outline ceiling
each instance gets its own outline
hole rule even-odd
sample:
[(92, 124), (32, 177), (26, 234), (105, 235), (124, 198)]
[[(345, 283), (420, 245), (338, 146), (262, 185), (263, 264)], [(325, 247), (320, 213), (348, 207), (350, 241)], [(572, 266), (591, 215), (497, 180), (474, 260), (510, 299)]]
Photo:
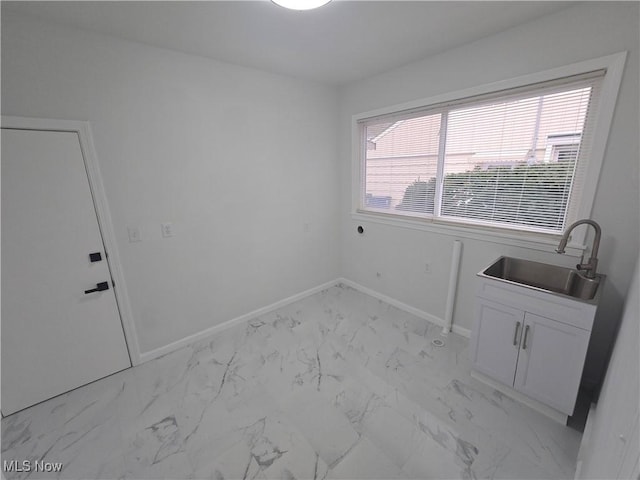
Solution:
[(336, 0), (320, 9), (309, 11), (290, 11), (277, 6), (268, 0), (236, 1), (154, 1), (96, 2), (88, 1), (2, 2), (2, 9), (36, 16), (74, 27), (91, 30), (135, 41), (241, 65), (330, 84), (338, 85), (365, 78), (482, 38), (568, 7), (575, 2), (483, 1), (460, 2), (456, 1), (364, 1)]

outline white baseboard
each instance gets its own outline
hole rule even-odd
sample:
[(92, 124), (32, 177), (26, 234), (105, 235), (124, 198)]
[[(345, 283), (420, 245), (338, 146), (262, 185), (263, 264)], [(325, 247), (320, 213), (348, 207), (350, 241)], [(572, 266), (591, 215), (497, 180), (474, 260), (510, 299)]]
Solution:
[[(176, 350), (180, 348), (211, 336), (234, 326), (278, 309), (331, 287), (341, 284), (351, 287), (361, 292), (383, 301), (400, 309), (439, 326), (445, 326), (445, 321), (435, 316), (354, 282), (345, 278), (338, 278), (294, 295), (269, 305), (250, 312), (186, 337), (163, 346), (140, 354), (140, 363), (144, 363)], [(468, 329), (453, 324), (452, 331), (457, 334), (469, 338), (471, 333)]]
[[(383, 294), (345, 278), (340, 278), (339, 282), (344, 284), (366, 294), (383, 301), (413, 315), (440, 326), (445, 327), (445, 321), (440, 318)], [(471, 334), (470, 330), (453, 324), (452, 331), (455, 333), (470, 339)]]
[(140, 354), (140, 363), (146, 362), (176, 350), (182, 347), (211, 336), (239, 324), (260, 316), (266, 314), (326, 289), (334, 286), (340, 283), (341, 279), (336, 279), (296, 294), (274, 303), (242, 315), (194, 334), (184, 337), (181, 339), (161, 347)]

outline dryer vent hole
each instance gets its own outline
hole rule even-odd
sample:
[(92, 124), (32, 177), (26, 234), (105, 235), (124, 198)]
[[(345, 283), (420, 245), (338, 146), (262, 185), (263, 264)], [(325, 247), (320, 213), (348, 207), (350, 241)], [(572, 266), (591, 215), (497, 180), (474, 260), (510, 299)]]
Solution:
[(432, 345), (436, 346), (437, 347), (441, 347), (445, 345), (444, 341), (440, 339), (435, 339), (433, 340), (432, 341)]

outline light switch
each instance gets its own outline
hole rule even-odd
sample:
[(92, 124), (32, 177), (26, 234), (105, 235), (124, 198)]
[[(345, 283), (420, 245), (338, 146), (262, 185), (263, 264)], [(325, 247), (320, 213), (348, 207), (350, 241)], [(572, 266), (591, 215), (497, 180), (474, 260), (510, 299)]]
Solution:
[(140, 231), (139, 227), (135, 226), (137, 227), (128, 227), (128, 232), (129, 242), (131, 243), (136, 242), (140, 242), (141, 240)]
[(174, 236), (173, 235), (173, 228), (172, 223), (162, 223), (161, 225), (162, 235), (165, 238)]

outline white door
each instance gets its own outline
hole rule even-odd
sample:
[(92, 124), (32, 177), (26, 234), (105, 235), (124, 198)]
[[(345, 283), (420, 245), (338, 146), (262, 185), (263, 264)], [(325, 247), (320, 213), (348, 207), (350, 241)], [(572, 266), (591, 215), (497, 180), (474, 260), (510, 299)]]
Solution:
[(574, 408), (590, 336), (590, 332), (533, 314), (525, 313), (525, 325), (514, 386), (518, 390), (568, 415), (572, 415)]
[[(1, 164), (2, 224), (2, 330), (1, 334), (2, 376), (2, 414), (7, 415), (125, 368), (131, 365), (93, 202), (77, 133), (70, 132), (8, 129), (3, 127)], [(101, 260), (91, 262), (91, 253), (100, 254)], [(104, 282), (109, 289), (101, 290), (96, 286)]]
[(471, 340), (471, 359), (473, 368), (510, 387), (513, 385), (519, 351), (519, 346), (524, 320), (524, 312), (520, 310), (482, 299), (477, 297), (476, 312), (476, 317)]

